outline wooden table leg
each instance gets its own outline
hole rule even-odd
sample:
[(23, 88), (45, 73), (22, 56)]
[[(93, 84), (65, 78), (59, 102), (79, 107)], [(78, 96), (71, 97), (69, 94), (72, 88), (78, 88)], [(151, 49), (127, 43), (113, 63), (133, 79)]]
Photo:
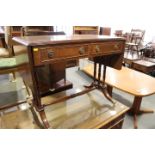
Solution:
[(140, 109), (141, 105), (142, 97), (138, 96), (135, 96), (133, 104), (130, 110), (129, 109), (129, 113), (133, 115), (134, 119), (134, 128), (137, 129), (138, 128), (137, 121), (137, 116), (138, 114), (147, 113), (152, 113), (155, 111), (151, 110), (142, 110)]
[(108, 85), (107, 86), (107, 90), (110, 96), (112, 97), (112, 93), (113, 87)]
[(39, 128), (44, 129), (45, 128), (40, 121), (35, 111), (33, 106), (30, 106), (30, 110), (33, 116), (34, 121), (33, 121)]
[(43, 123), (44, 127), (48, 129), (50, 126), (47, 119), (46, 115), (44, 110), (40, 110), (42, 111), (39, 111), (39, 114)]
[(2, 47), (5, 48), (6, 48), (5, 38), (0, 38), (1, 39)]

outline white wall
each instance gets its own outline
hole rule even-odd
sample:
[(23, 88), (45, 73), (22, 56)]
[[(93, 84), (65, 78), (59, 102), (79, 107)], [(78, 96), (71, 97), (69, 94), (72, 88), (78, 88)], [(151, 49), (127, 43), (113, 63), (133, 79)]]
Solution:
[[(1, 7), (1, 21), (0, 25), (4, 26), (9, 25), (7, 26), (14, 25), (44, 25), (61, 25), (68, 27), (62, 28), (70, 34), (72, 31), (71, 26), (76, 25), (89, 25), (108, 26), (112, 27), (112, 30), (118, 29), (122, 29), (125, 31), (129, 31), (133, 28), (140, 28), (146, 30), (145, 40), (150, 41), (155, 35), (155, 24), (154, 20), (155, 10), (154, 0), (63, 0), (65, 1), (59, 0), (50, 0), (38, 1), (37, 6), (35, 1), (31, 1), (31, 5), (25, 0), (25, 2), (21, 3), (17, 0), (6, 2), (9, 0), (4, 0), (2, 6), (7, 6), (7, 10), (13, 10), (10, 17), (10, 12), (6, 13), (4, 17), (4, 12), (6, 12), (6, 7)], [(23, 11), (23, 9), (28, 8), (28, 11)], [(16, 5), (17, 8), (14, 8), (13, 5)], [(24, 7), (23, 6), (24, 3)]]
[[(59, 26), (58, 30), (65, 30), (69, 35), (72, 31), (72, 26), (70, 25), (87, 25), (108, 26), (112, 28), (112, 32), (117, 29), (121, 29), (125, 32), (129, 32), (132, 28), (137, 28), (144, 29), (146, 30), (145, 37), (145, 42), (148, 42), (155, 38), (155, 20), (154, 22), (155, 16), (154, 18), (155, 12), (155, 6), (153, 2), (153, 0), (102, 0), (84, 1), (78, 0), (74, 8), (70, 7), (70, 9), (66, 10), (68, 12), (66, 12), (68, 16), (65, 18), (63, 18), (64, 28), (63, 26)], [(65, 26), (68, 25), (70, 26)]]

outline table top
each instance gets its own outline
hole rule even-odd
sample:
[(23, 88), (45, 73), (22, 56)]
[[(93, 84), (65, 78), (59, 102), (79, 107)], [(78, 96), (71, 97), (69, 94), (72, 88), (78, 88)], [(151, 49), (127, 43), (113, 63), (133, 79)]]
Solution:
[(137, 64), (148, 67), (155, 66), (155, 63), (145, 60), (137, 60), (132, 63)]
[[(143, 73), (136, 71), (135, 70), (124, 67), (123, 66), (121, 70), (117, 70), (113, 68), (109, 67), (107, 67), (106, 78), (106, 83), (111, 86), (119, 89), (126, 92), (131, 94), (135, 96), (147, 96), (155, 93), (155, 78), (152, 77)], [(88, 65), (82, 69), (82, 70), (88, 74), (88, 75), (93, 76), (93, 64), (90, 64)]]
[(31, 36), (15, 37), (13, 39), (14, 41), (24, 45), (26, 46), (30, 46), (45, 45), (50, 44), (48, 45), (52, 44), (51, 45), (70, 43), (83, 43), (98, 42), (103, 41), (116, 40), (120, 40), (125, 41), (125, 39), (121, 37), (117, 37), (113, 36), (114, 37), (109, 36), (97, 35), (45, 35), (43, 36)]

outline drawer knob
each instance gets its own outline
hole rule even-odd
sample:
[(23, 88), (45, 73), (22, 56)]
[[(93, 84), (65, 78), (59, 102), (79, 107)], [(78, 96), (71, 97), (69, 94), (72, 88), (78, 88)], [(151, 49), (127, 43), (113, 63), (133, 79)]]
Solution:
[(79, 49), (79, 53), (80, 55), (85, 54), (85, 51), (84, 47), (80, 47)]
[(96, 46), (95, 48), (97, 54), (98, 52), (99, 54), (100, 50), (99, 46)]
[(49, 51), (48, 54), (48, 58), (53, 58), (54, 56), (54, 52), (53, 51)]

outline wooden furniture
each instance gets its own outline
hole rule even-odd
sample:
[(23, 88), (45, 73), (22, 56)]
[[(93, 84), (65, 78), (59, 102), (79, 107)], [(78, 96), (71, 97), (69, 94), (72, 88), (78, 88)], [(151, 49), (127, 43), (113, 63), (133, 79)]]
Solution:
[(132, 68), (132, 65), (134, 61), (140, 60), (143, 58), (139, 55), (135, 55), (137, 54), (133, 55), (130, 53), (125, 51), (124, 54), (123, 62), (124, 66), (129, 66), (127, 67)]
[[(90, 34), (88, 35), (94, 34), (98, 35), (99, 33), (99, 27), (97, 26), (73, 26), (73, 34), (80, 34), (78, 35)], [(74, 66), (79, 66), (79, 70), (80, 68), (79, 61), (81, 60), (72, 60)], [(93, 60), (91, 58), (88, 59)]]
[[(4, 29), (4, 34), (3, 38), (4, 42), (4, 47), (2, 48), (0, 48), (0, 59), (1, 57), (0, 61), (5, 63), (3, 65), (1, 62), (0, 67), (0, 68), (3, 67), (2, 71), (0, 72), (8, 72), (8, 65), (9, 63), (9, 67), (15, 67), (15, 57), (13, 56), (18, 55), (19, 55), (23, 53), (26, 53), (27, 51), (27, 50), (24, 46), (18, 45), (13, 45), (12, 40), (12, 30), (13, 30), (11, 26), (5, 26)], [(12, 70), (12, 73), (15, 80), (15, 73), (14, 69), (13, 69), (9, 69), (11, 74), (11, 70)], [(10, 63), (9, 61), (10, 59)]]
[(26, 27), (28, 31), (53, 31), (54, 30), (53, 26), (23, 26)]
[(100, 27), (100, 33), (98, 34), (102, 35), (106, 35), (110, 36), (111, 34), (111, 28), (109, 27)]
[(155, 58), (153, 58), (143, 57), (144, 60), (155, 63)]
[[(17, 36), (22, 36), (23, 34), (22, 28), (24, 27), (20, 26), (4, 26), (5, 38), (5, 44), (6, 44), (5, 48), (7, 48), (9, 52), (9, 57), (12, 56), (23, 54), (23, 53), (27, 52), (26, 48), (23, 46), (16, 44), (18, 43), (14, 44), (13, 45), (12, 38), (12, 37)], [(27, 27), (29, 32), (30, 31), (32, 30), (35, 31), (42, 31), (40, 30), (44, 31), (51, 30), (54, 28), (51, 26), (31, 26), (29, 27), (29, 26)]]
[[(13, 74), (14, 76), (16, 71), (17, 72), (26, 71), (27, 69), (27, 64), (22, 61), (23, 57), (22, 55), (17, 55), (19, 56), (8, 58), (1, 58), (0, 61), (0, 75), (4, 74), (15, 73)], [(21, 100), (23, 101), (18, 101), (15, 103), (5, 103), (0, 105), (0, 110), (6, 109), (11, 107), (16, 106), (23, 103), (26, 103), (26, 100)], [(28, 88), (26, 86), (26, 89), (30, 97), (30, 92)], [(15, 77), (14, 78), (15, 80)]]
[[(155, 79), (147, 75), (137, 71), (124, 67), (123, 66), (121, 70), (118, 70), (108, 67), (106, 75), (106, 79), (105, 81), (110, 87), (111, 86), (121, 90), (135, 96), (134, 99), (133, 104), (130, 110), (130, 113), (133, 114), (134, 118), (134, 127), (137, 128), (137, 115), (141, 113), (148, 112), (153, 112), (152, 110), (150, 111), (141, 110), (140, 105), (141, 107), (141, 102), (143, 97), (151, 95), (155, 93)], [(83, 71), (92, 77), (93, 75), (93, 64), (91, 64), (82, 69), (84, 70)], [(111, 87), (110, 88), (109, 90), (112, 95), (112, 92)]]
[(11, 26), (12, 31), (11, 29), (11, 35), (14, 36), (21, 36), (21, 30), (22, 26)]
[(39, 33), (42, 35), (44, 35), (40, 33), (45, 33), (43, 34), (47, 33), (47, 36), (49, 32), (53, 32), (54, 28), (53, 30), (53, 26), (23, 26), (21, 29), (22, 36), (28, 36), (34, 34), (35, 36), (38, 32)]
[[(46, 107), (53, 104), (70, 99), (77, 96), (87, 93), (95, 89), (99, 89), (112, 104), (114, 104), (114, 102), (108, 94), (104, 85), (100, 83), (96, 83), (95, 76), (96, 78), (96, 65), (94, 68), (94, 82), (90, 86), (86, 86), (84, 90), (75, 94), (67, 95), (60, 97), (54, 101), (50, 101), (46, 104), (42, 101), (42, 97), (52, 93), (52, 92), (57, 90), (71, 83), (67, 82), (65, 75), (63, 79), (59, 79), (59, 82), (55, 83), (55, 80), (52, 79), (53, 77), (57, 79), (60, 77), (55, 77), (55, 74), (51, 72), (50, 68), (50, 64), (57, 65), (57, 72), (61, 75), (65, 73), (65, 63), (69, 60), (82, 58), (89, 57), (93, 57), (95, 63), (101, 65), (103, 64), (111, 66), (115, 68), (120, 69), (122, 65), (123, 53), (124, 51), (125, 41), (123, 38), (113, 37), (107, 37), (95, 35), (74, 35), (72, 36), (39, 36), (17, 37), (13, 38), (14, 41), (21, 44), (26, 46), (28, 50), (27, 55), (28, 53), (27, 59), (24, 61), (27, 62), (29, 67), (29, 71), (22, 75), (27, 85), (31, 88), (33, 96), (33, 104), (36, 109), (39, 113), (45, 127), (49, 129), (49, 124), (46, 117), (44, 109)], [(105, 74), (106, 66), (103, 70), (99, 70), (100, 74), (103, 71)], [(46, 67), (49, 67), (48, 72), (44, 72)], [(38, 70), (42, 70), (42, 74), (38, 74)], [(61, 62), (61, 66), (56, 64)]]
[(154, 58), (155, 60), (155, 43), (150, 42), (146, 44), (140, 51), (143, 57), (152, 58)]
[[(91, 96), (90, 98), (86, 96), (81, 99), (77, 100), (70, 104), (65, 102), (55, 104), (49, 107), (54, 110), (53, 111), (52, 113), (48, 111), (46, 112), (48, 116), (49, 124), (52, 124), (53, 129), (108, 129), (121, 129), (124, 120), (124, 116), (129, 108), (125, 106), (118, 102), (115, 106), (111, 106), (111, 105), (106, 103), (105, 101), (105, 104), (97, 102), (91, 101)], [(16, 128), (22, 129), (23, 128), (40, 128), (40, 126), (36, 125), (33, 120), (32, 115), (29, 110), (24, 110), (26, 111), (17, 111), (10, 113), (4, 115), (0, 117), (1, 120), (0, 127), (4, 129), (9, 128), (13, 129)], [(93, 91), (91, 95), (93, 98)], [(99, 95), (101, 98), (103, 97)]]
[(153, 62), (152, 62), (145, 60), (141, 59), (143, 60), (138, 60), (133, 62), (132, 64), (132, 68), (136, 70), (140, 71), (144, 73), (148, 73), (146, 74), (153, 72), (155, 69), (155, 63)]
[(134, 62), (138, 60), (140, 60), (140, 58), (132, 58), (124, 57), (123, 62), (124, 66), (126, 66), (126, 63), (130, 69), (131, 68), (132, 68), (133, 61)]
[[(26, 27), (28, 31), (53, 31), (53, 27), (51, 26), (24, 26), (25, 27)], [(22, 36), (22, 32), (23, 34), (22, 29), (23, 26), (15, 26), (11, 26), (12, 30), (12, 36)]]
[(14, 35), (13, 27), (11, 26), (4, 26), (5, 38), (5, 45), (6, 43), (5, 50), (6, 48), (8, 52), (7, 52), (10, 58), (11, 57), (17, 55), (23, 54), (23, 53), (27, 52), (26, 48), (23, 46), (17, 44), (13, 44), (12, 39), (12, 37), (17, 35), (18, 36), (17, 34)]
[(99, 31), (98, 26), (73, 26), (73, 34), (99, 34)]
[(145, 30), (136, 29), (132, 29), (130, 34), (131, 36), (129, 40), (129, 41), (126, 42), (126, 47), (128, 52), (133, 52), (131, 53), (136, 52), (137, 52), (137, 55), (139, 55), (139, 51), (142, 46), (142, 43), (144, 38)]
[(115, 30), (115, 31), (114, 35), (118, 37), (122, 37), (123, 35), (123, 30)]
[[(62, 78), (63, 80), (65, 76), (65, 68), (70, 67), (71, 67), (72, 63), (72, 60), (70, 64), (70, 61), (68, 61), (64, 63), (60, 62), (55, 64), (49, 64), (48, 66), (40, 68), (37, 69), (37, 73), (40, 78), (40, 83), (42, 83), (42, 81), (46, 81), (47, 83), (51, 83), (51, 80), (53, 85), (58, 82), (58, 85), (54, 86), (56, 89), (51, 92), (55, 93), (56, 93), (56, 92), (72, 88), (72, 84), (69, 82), (67, 83), (62, 87), (59, 86), (59, 82)], [(24, 34), (27, 36), (34, 36), (51, 35), (60, 35), (62, 36), (66, 34), (62, 31), (57, 32), (49, 31), (28, 31)], [(47, 77), (46, 78), (47, 74), (50, 75), (52, 73), (53, 74), (51, 78)], [(44, 94), (45, 93), (46, 95), (46, 90), (42, 90)], [(45, 77), (44, 75), (45, 73)], [(47, 89), (46, 87), (45, 89)]]
[[(0, 47), (0, 58), (6, 58), (10, 57), (10, 53), (7, 48), (3, 47)], [(3, 46), (3, 45), (2, 44), (2, 46)]]
[(4, 33), (4, 30), (1, 26), (0, 28), (0, 47), (6, 48), (5, 47), (5, 42), (4, 35), (5, 37)]
[(3, 30), (0, 26), (0, 39), (1, 43), (0, 46), (1, 44), (0, 49), (0, 58), (5, 58), (10, 56), (10, 54), (7, 48), (7, 46), (5, 40), (5, 35), (4, 28)]

